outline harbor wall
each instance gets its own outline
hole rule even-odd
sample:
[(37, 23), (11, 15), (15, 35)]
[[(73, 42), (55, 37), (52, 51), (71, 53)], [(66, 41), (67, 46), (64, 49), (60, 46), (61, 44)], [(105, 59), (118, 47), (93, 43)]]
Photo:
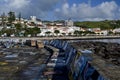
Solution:
[[(50, 45), (54, 47), (60, 49), (58, 50), (62, 51), (58, 53), (61, 54), (61, 52), (64, 53), (65, 53), (65, 65), (67, 68), (67, 74), (69, 78), (69, 80), (108, 80), (104, 78), (89, 62), (88, 59), (87, 59), (78, 51), (73, 47), (66, 41), (58, 40), (50, 40), (52, 41), (47, 41), (46, 40), (45, 45)], [(58, 56), (58, 61), (61, 57)], [(58, 66), (56, 62), (56, 66), (59, 67), (59, 64)]]

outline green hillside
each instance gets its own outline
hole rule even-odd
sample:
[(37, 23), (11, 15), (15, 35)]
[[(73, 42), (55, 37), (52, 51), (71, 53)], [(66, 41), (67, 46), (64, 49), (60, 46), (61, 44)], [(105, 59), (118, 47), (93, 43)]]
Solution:
[(75, 22), (74, 25), (77, 26), (85, 28), (97, 28), (106, 29), (110, 29), (119, 28), (120, 26), (120, 20), (114, 21), (109, 21), (105, 20), (107, 21), (91, 21), (79, 22)]

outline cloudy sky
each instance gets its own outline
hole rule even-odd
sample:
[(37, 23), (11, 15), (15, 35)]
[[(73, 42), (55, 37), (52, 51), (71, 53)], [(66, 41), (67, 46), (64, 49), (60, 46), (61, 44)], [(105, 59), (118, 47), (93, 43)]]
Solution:
[(28, 18), (30, 16), (36, 16), (41, 19), (44, 20), (56, 20), (60, 19), (65, 20), (70, 18), (74, 20), (85, 21), (92, 21), (107, 20), (120, 19), (120, 0), (0, 0), (0, 13), (1, 15), (4, 11), (6, 14), (10, 11), (15, 11), (17, 16), (20, 11), (22, 15), (22, 16), (26, 18)]

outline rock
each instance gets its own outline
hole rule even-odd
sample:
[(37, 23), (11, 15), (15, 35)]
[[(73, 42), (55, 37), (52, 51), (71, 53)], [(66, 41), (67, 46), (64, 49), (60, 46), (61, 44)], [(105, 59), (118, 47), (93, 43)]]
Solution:
[[(88, 49), (92, 48), (92, 49), (94, 53), (95, 54), (101, 57), (102, 58), (109, 60), (110, 59), (116, 59), (120, 58), (120, 44), (115, 43), (111, 43), (99, 42), (85, 41), (81, 41), (79, 42), (71, 43), (73, 44), (75, 48), (83, 50)], [(81, 51), (83, 52), (85, 51)], [(118, 62), (119, 64), (119, 61)], [(113, 63), (114, 65), (114, 62)]]

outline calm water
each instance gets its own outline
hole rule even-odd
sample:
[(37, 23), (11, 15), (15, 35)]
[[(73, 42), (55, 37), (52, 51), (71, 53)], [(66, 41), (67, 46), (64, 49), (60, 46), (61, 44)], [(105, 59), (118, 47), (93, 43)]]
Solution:
[(73, 40), (69, 42), (73, 42), (86, 41), (96, 41), (94, 42), (98, 41), (96, 42), (101, 42), (114, 43), (119, 43), (120, 45), (120, 39), (97, 39), (93, 40)]

